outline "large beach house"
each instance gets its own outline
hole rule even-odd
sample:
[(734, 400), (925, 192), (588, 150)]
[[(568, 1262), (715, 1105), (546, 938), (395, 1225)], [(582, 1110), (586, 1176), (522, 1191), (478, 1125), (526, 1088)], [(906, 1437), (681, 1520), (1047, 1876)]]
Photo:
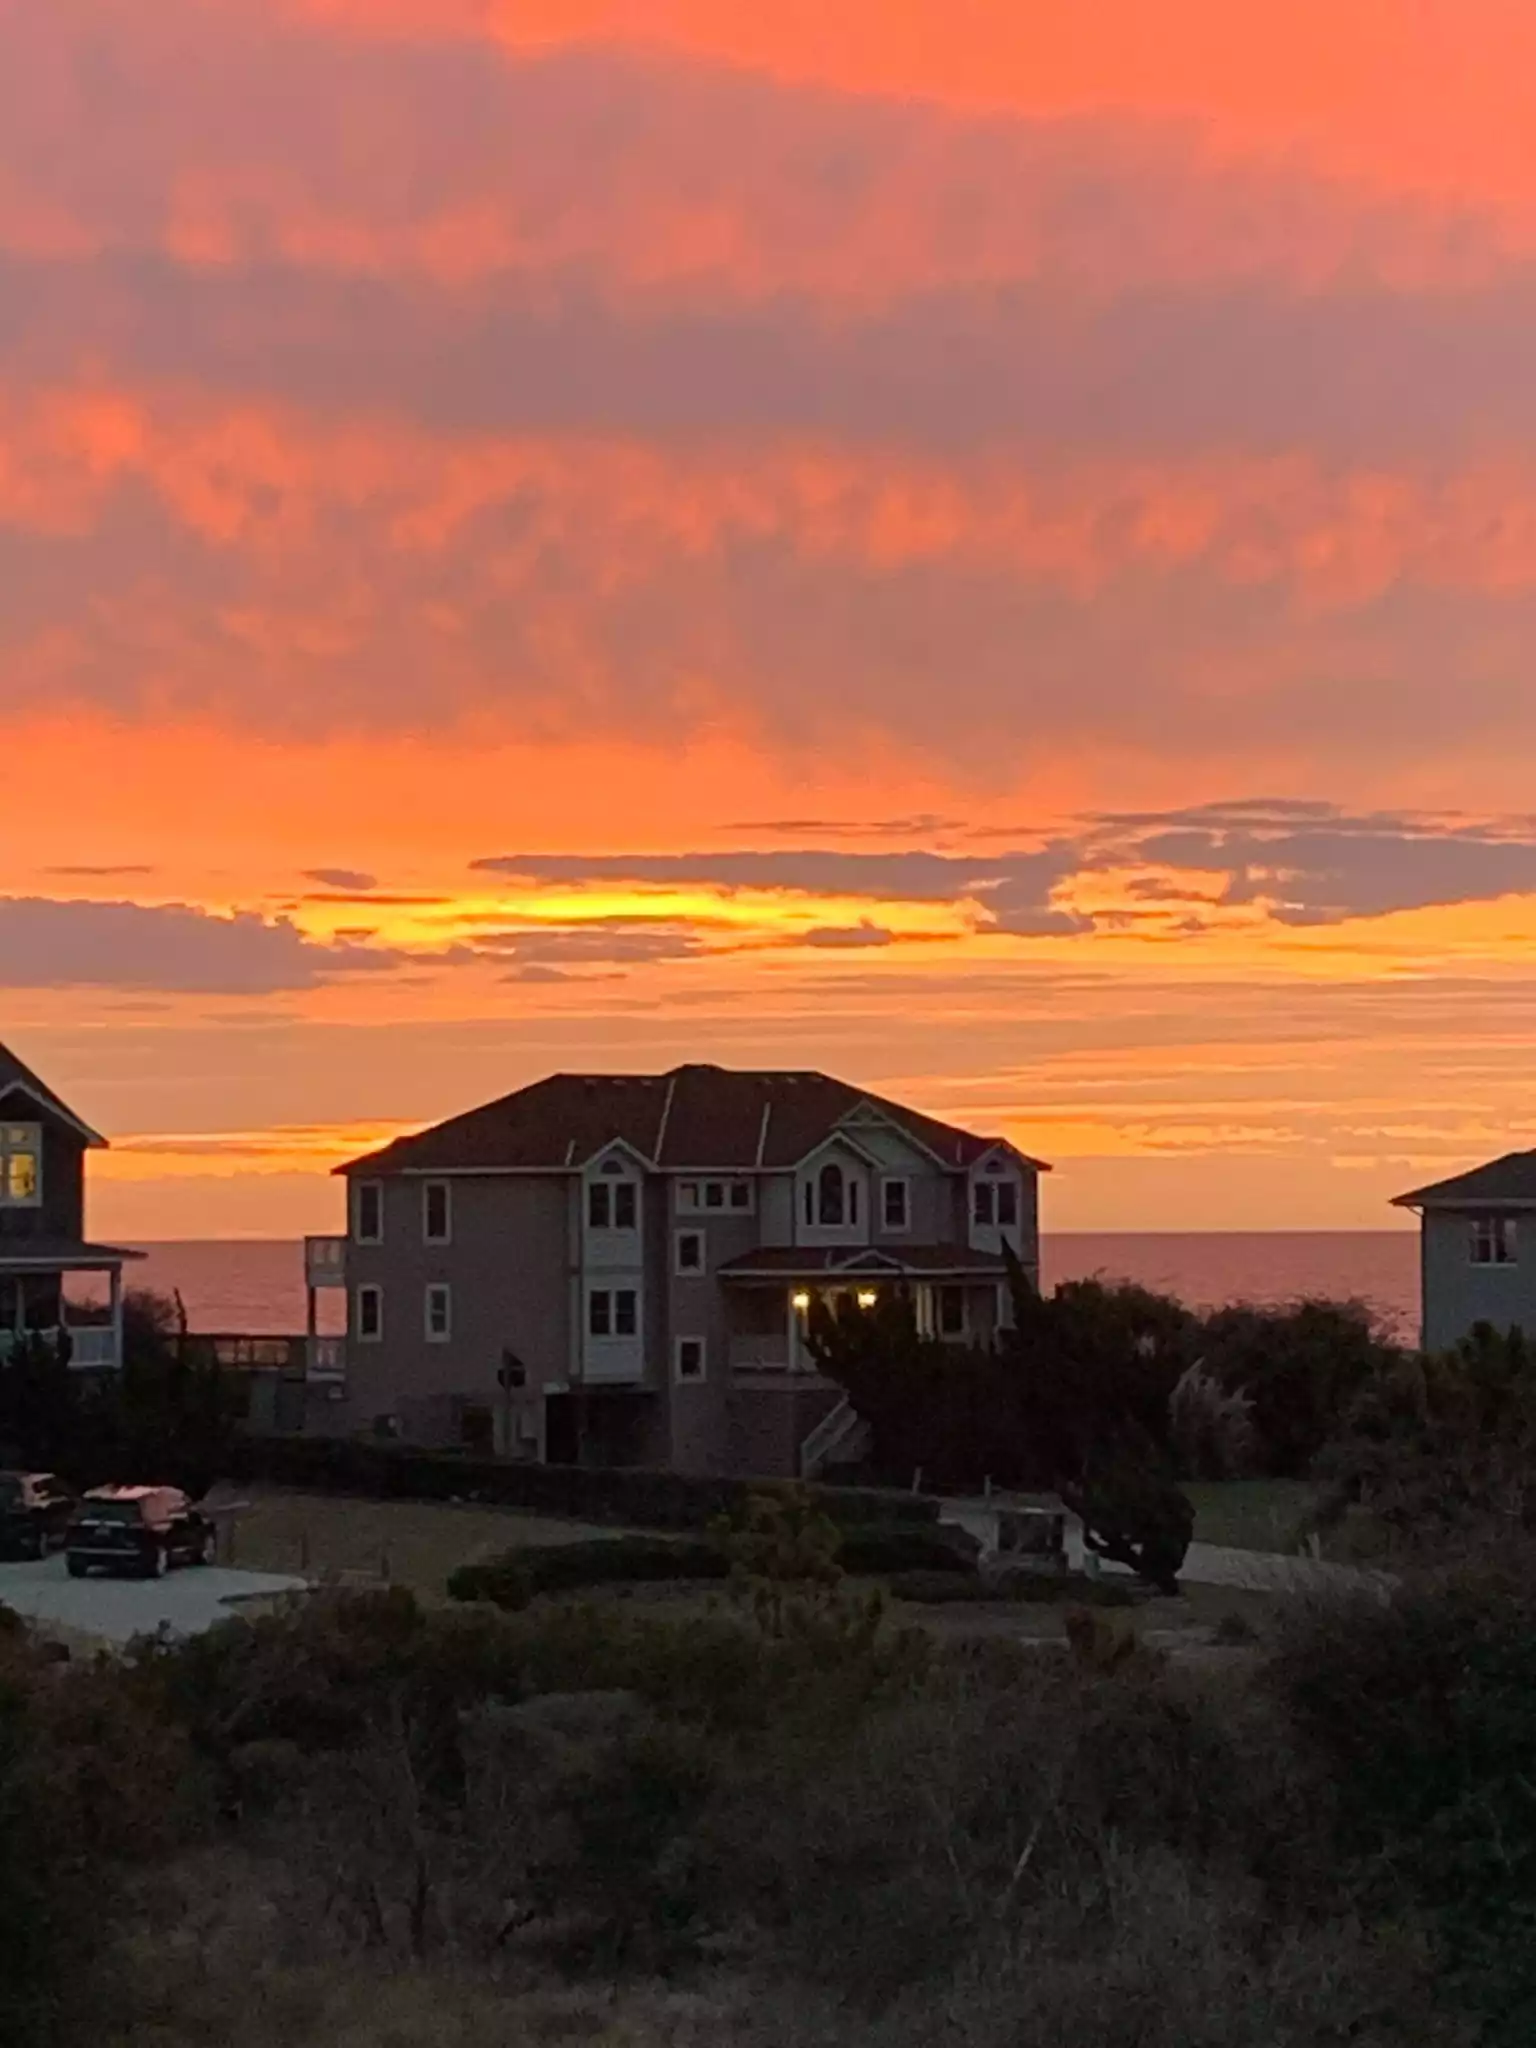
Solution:
[(1005, 1243), (1033, 1275), (1038, 1269), (1037, 1176), (1046, 1169), (1004, 1140), (957, 1128), (818, 1072), (754, 1072), (691, 1064), (660, 1075), (556, 1075), (348, 1164), (348, 1237), (309, 1243), (311, 1285), (346, 1285), (349, 1299), (343, 1420), (421, 1443), (488, 1442), (529, 1459), (665, 1466), (689, 1472), (768, 1475), (820, 1469), (852, 1451), (859, 1426), (813, 1369), (803, 1340), (813, 1300), (852, 1295), (868, 1303), (893, 1286), (909, 1290), (924, 1328), (955, 1341), (988, 1335), (1007, 1311)]
[[(107, 1142), (11, 1051), (0, 1044), (0, 1350), (9, 1348), (18, 1332), (45, 1332), (56, 1342), (63, 1331), (71, 1363), (78, 1369), (114, 1370), (120, 1366), (122, 1343), (122, 1268), (138, 1253), (85, 1240), (85, 1155)], [(92, 1294), (99, 1287), (104, 1297), (99, 1314), (84, 1313), (66, 1300), (66, 1280), (83, 1275)]]

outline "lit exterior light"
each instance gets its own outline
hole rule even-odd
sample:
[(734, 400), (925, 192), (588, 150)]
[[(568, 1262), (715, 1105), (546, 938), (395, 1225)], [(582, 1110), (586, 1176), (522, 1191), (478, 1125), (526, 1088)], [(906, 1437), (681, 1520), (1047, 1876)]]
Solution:
[(798, 1313), (804, 1313), (808, 1311), (811, 1303), (810, 1293), (801, 1289), (792, 1295), (792, 1306)]
[(872, 1310), (877, 1304), (878, 1296), (875, 1290), (866, 1289), (859, 1292), (857, 1296), (858, 1306), (863, 1310)]

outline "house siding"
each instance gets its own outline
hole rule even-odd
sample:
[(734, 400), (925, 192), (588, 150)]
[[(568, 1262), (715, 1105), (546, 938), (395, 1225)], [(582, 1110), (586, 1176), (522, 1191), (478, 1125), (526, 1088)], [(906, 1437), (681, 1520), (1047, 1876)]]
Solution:
[[(796, 1443), (842, 1398), (834, 1387), (789, 1370), (792, 1274), (720, 1278), (721, 1268), (764, 1248), (855, 1253), (867, 1247), (969, 1247), (968, 1171), (946, 1165), (902, 1128), (863, 1113), (808, 1144), (793, 1165), (782, 1142), (771, 1171), (756, 1169), (765, 1124), (755, 1110), (734, 1138), (706, 1120), (679, 1138), (663, 1171), (649, 1168), (660, 1117), (652, 1083), (613, 1082), (611, 1111), (596, 1084), (570, 1082), (571, 1136), (556, 1124), (541, 1136), (545, 1155), (580, 1163), (506, 1171), (442, 1169), (452, 1192), (451, 1242), (424, 1243), (422, 1191), (432, 1172), (392, 1170), (389, 1158), (358, 1162), (348, 1178), (381, 1186), (384, 1231), (380, 1245), (348, 1244), (351, 1305), (345, 1425), (366, 1432), (381, 1416), (397, 1417), (403, 1436), (424, 1443), (459, 1441), (466, 1406), (488, 1409), (499, 1422), (507, 1405), (496, 1380), (504, 1349), (514, 1350), (527, 1369), (527, 1386), (513, 1397), (506, 1446), (525, 1455), (652, 1464), (703, 1475), (782, 1476), (796, 1470)], [(831, 1157), (860, 1177), (859, 1222), (845, 1229), (806, 1227), (798, 1195), (805, 1175)], [(590, 1228), (587, 1194), (610, 1161), (638, 1184), (638, 1229)], [(635, 1340), (591, 1339), (587, 1311), (591, 1287), (636, 1287), (641, 1297)], [(753, 1207), (679, 1210), (680, 1181), (748, 1180)], [(984, 1338), (994, 1328), (996, 1284), (955, 1276), (967, 1292), (968, 1335)], [(447, 1341), (428, 1342), (424, 1322), (425, 1289), (438, 1282), (451, 1288), (452, 1328)], [(1036, 1173), (1018, 1161), (1024, 1262), (1037, 1261)], [(357, 1291), (380, 1287), (384, 1308), (382, 1338), (364, 1343), (356, 1332)], [(908, 1182), (908, 1228), (887, 1231), (880, 1188), (887, 1174)], [(677, 1341), (687, 1336), (705, 1344), (704, 1378), (680, 1383), (676, 1374)], [(675, 1251), (680, 1231), (697, 1232), (703, 1253), (700, 1271), (679, 1272)], [(620, 1118), (649, 1103), (654, 1113), (644, 1130)], [(620, 1135), (603, 1138), (597, 1111), (619, 1120)], [(955, 1158), (979, 1156), (951, 1131)]]
[(75, 1130), (28, 1095), (15, 1090), (0, 1100), (0, 1121), (41, 1126), (41, 1202), (37, 1207), (0, 1208), (0, 1241), (13, 1242), (42, 1238), (81, 1240), (84, 1235), (85, 1144)]
[[(1484, 1205), (1471, 1212), (1430, 1211), (1423, 1216), (1421, 1231), (1422, 1343), (1430, 1351), (1453, 1347), (1481, 1320), (1503, 1331), (1517, 1325), (1536, 1337), (1536, 1210), (1500, 1212), (1496, 1205)], [(1474, 1215), (1515, 1215), (1517, 1255), (1514, 1265), (1473, 1265), (1468, 1248)]]
[[(545, 1385), (568, 1380), (572, 1353), (569, 1183), (563, 1176), (452, 1177), (451, 1243), (431, 1246), (423, 1242), (421, 1178), (400, 1176), (382, 1180), (383, 1242), (377, 1246), (348, 1242), (350, 1292), (346, 1418), (351, 1427), (367, 1429), (381, 1415), (395, 1415), (413, 1441), (456, 1441), (465, 1404), (502, 1412), (505, 1400), (497, 1380), (504, 1347), (514, 1351), (527, 1368), (527, 1385), (511, 1402), (514, 1425), (540, 1423)], [(426, 1341), (425, 1290), (433, 1282), (451, 1287), (452, 1331), (447, 1342)], [(379, 1342), (360, 1342), (356, 1327), (356, 1290), (370, 1284), (383, 1289), (383, 1335)]]

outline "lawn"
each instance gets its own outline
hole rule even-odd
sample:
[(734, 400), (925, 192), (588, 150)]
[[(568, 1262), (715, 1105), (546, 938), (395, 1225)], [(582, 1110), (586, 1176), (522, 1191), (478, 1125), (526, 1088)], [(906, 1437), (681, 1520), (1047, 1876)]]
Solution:
[(1287, 1552), (1294, 1550), (1299, 1532), (1316, 1502), (1316, 1489), (1304, 1480), (1258, 1479), (1222, 1482), (1190, 1482), (1182, 1486), (1196, 1512), (1195, 1540), (1203, 1544), (1254, 1551)]
[(395, 1583), (427, 1596), (443, 1596), (447, 1578), (456, 1567), (514, 1547), (566, 1542), (620, 1531), (513, 1510), (402, 1501), (384, 1502), (262, 1489), (236, 1489), (218, 1488), (209, 1503), (216, 1509), (235, 1502), (246, 1504), (227, 1517), (220, 1513), (220, 1562), (245, 1569)]

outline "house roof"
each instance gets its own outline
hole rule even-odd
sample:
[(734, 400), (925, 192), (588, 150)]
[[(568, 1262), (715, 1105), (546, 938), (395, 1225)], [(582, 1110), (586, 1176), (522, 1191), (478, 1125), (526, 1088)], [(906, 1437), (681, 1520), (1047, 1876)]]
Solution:
[(1468, 1171), (1394, 1198), (1394, 1206), (1409, 1208), (1457, 1208), (1480, 1204), (1536, 1206), (1536, 1151), (1513, 1152)]
[(27, 1238), (0, 1238), (0, 1272), (104, 1271), (144, 1257), (141, 1251), (63, 1238), (31, 1237)]
[(759, 1280), (828, 1277), (926, 1277), (972, 1275), (987, 1279), (1003, 1279), (1008, 1268), (1001, 1254), (974, 1250), (959, 1244), (889, 1247), (764, 1247), (722, 1264), (718, 1270), (722, 1279)]
[(67, 1123), (92, 1147), (105, 1147), (107, 1141), (86, 1123), (31, 1069), (4, 1044), (0, 1042), (0, 1102), (16, 1091), (24, 1093), (38, 1106), (49, 1111)]
[[(342, 1173), (577, 1169), (612, 1143), (623, 1142), (659, 1171), (741, 1172), (792, 1168), (846, 1124), (855, 1141), (860, 1128), (854, 1113), (874, 1111), (951, 1170), (964, 1170), (1002, 1141), (943, 1123), (820, 1072), (730, 1070), (708, 1065), (685, 1065), (661, 1075), (555, 1075), (404, 1139), (339, 1169)], [(1018, 1154), (1032, 1168), (1049, 1169)]]

